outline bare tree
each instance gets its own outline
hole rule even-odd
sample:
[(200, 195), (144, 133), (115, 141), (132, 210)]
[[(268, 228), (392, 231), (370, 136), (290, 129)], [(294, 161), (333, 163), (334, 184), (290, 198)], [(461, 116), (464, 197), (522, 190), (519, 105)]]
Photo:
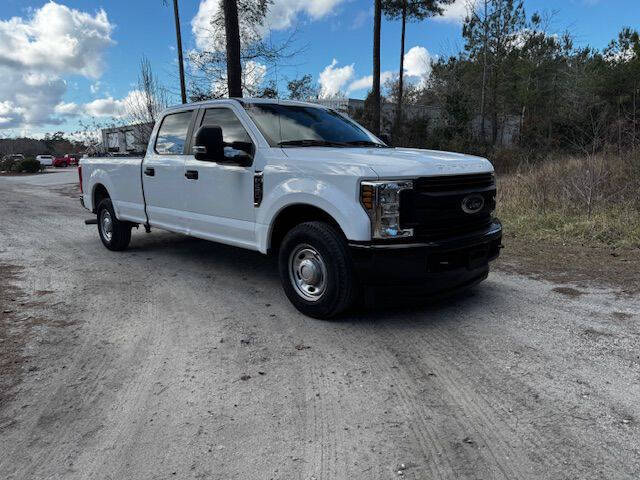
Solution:
[(137, 143), (143, 145), (147, 143), (153, 129), (153, 127), (160, 114), (169, 104), (169, 97), (166, 89), (159, 81), (157, 77), (153, 72), (151, 65), (148, 59), (143, 56), (140, 62), (140, 70), (137, 81), (137, 87), (135, 91), (127, 97), (124, 107), (123, 118), (125, 122), (136, 126), (133, 131)]
[(311, 74), (305, 74), (303, 77), (290, 80), (287, 84), (287, 88), (289, 92), (289, 98), (297, 100), (310, 100), (318, 97), (318, 88), (313, 84), (313, 80)]
[[(287, 38), (280, 42), (273, 42), (264, 21), (272, 0), (237, 0), (237, 8), (240, 39), (241, 86), (243, 96), (261, 96), (266, 92), (262, 85), (264, 79), (284, 61), (297, 55), (301, 50), (294, 48), (296, 32), (292, 32)], [(191, 65), (189, 97), (194, 101), (225, 97), (234, 95), (229, 91), (226, 32), (224, 9), (220, 8), (210, 19), (208, 32), (207, 47), (190, 52), (189, 59)]]

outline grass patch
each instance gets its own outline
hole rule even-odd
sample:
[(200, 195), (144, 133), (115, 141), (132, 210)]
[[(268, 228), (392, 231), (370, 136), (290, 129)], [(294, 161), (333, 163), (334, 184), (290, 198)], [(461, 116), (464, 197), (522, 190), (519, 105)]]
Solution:
[(640, 153), (621, 155), (605, 155), (551, 159), (532, 165), (521, 165), (515, 172), (498, 175), (498, 216), (503, 221), (506, 236), (513, 236), (535, 242), (540, 241), (570, 245), (605, 246), (616, 248), (640, 248)]

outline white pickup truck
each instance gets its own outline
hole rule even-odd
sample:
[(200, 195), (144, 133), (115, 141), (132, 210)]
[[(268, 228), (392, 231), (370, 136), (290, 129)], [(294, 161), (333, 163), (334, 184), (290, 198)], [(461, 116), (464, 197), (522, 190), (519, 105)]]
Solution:
[(489, 261), (499, 256), (503, 228), (494, 216), (496, 188), (492, 165), (486, 159), (460, 154), (404, 148), (393, 148), (344, 115), (319, 105), (291, 101), (258, 99), (226, 99), (177, 106), (164, 111), (154, 128), (144, 158), (82, 158), (79, 170), (83, 205), (97, 216), (95, 220), (102, 243), (110, 250), (123, 250), (130, 244), (132, 226), (154, 227), (278, 256), (283, 290), (297, 309), (316, 318), (330, 318), (348, 309), (358, 298), (370, 299), (380, 293), (405, 296), (434, 296), (471, 287), (488, 277)]

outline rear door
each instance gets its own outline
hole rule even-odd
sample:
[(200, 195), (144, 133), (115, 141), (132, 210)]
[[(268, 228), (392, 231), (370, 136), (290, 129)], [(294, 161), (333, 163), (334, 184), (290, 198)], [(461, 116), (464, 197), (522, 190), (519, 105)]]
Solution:
[(188, 233), (188, 223), (184, 215), (185, 162), (188, 156), (187, 150), (192, 128), (193, 119), (196, 109), (167, 114), (162, 120), (156, 136), (154, 145), (150, 145), (142, 166), (143, 185), (149, 223), (156, 227), (184, 233)]

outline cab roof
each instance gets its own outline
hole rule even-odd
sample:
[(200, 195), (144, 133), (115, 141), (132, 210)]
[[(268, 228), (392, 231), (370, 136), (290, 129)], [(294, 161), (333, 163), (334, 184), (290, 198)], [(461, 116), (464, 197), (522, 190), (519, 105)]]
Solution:
[(231, 101), (236, 102), (242, 106), (253, 104), (266, 104), (289, 105), (305, 106), (310, 107), (324, 109), (329, 109), (322, 105), (314, 103), (295, 100), (264, 98), (238, 98), (232, 97), (230, 98), (226, 98), (207, 100), (171, 106), (166, 109), (168, 111), (188, 108), (194, 106), (200, 107), (210, 105), (223, 104), (227, 104)]

